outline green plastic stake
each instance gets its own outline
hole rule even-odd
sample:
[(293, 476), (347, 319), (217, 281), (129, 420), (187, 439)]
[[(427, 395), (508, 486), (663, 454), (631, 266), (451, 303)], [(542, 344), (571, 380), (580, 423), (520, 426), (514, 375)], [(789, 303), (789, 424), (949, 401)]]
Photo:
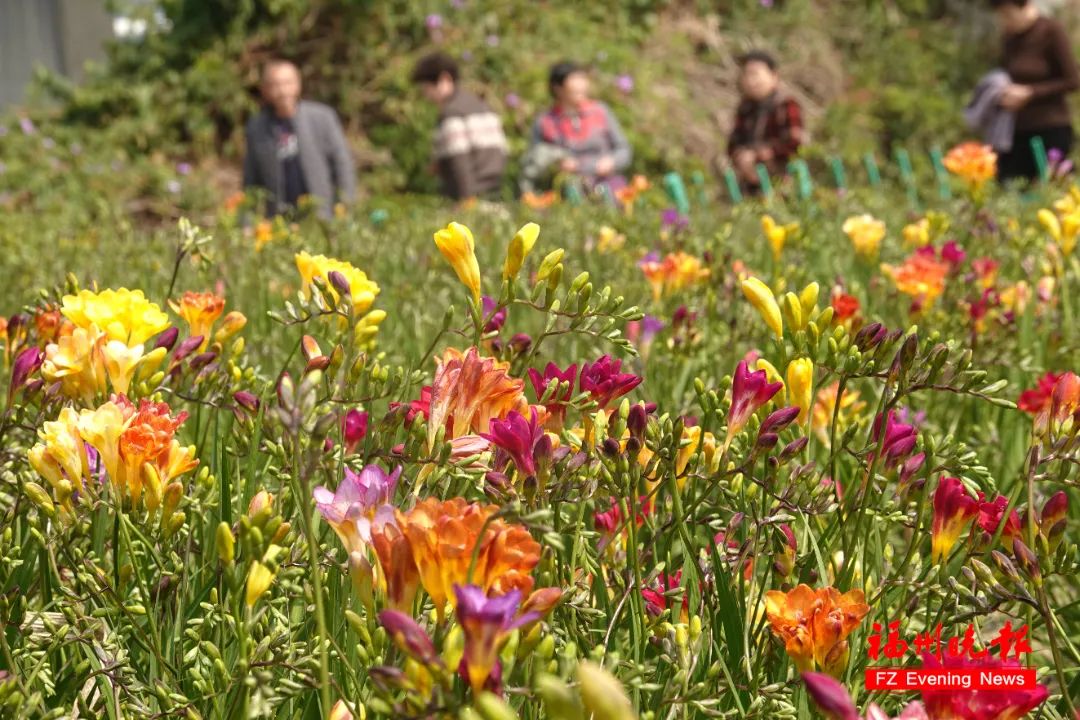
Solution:
[(835, 184), (838, 191), (846, 191), (846, 175), (842, 159), (836, 156), (830, 157), (830, 164)]
[(583, 200), (581, 192), (578, 186), (574, 183), (568, 183), (564, 188), (564, 193), (570, 205), (580, 205)]
[(1044, 182), (1049, 179), (1049, 165), (1047, 153), (1043, 139), (1039, 136), (1034, 136), (1030, 142), (1040, 179)]
[(606, 204), (613, 206), (618, 204), (613, 192), (609, 186), (605, 183), (600, 183), (598, 186), (599, 193), (603, 198)]
[(668, 172), (663, 179), (663, 185), (670, 198), (671, 198), (680, 214), (687, 215), (690, 210), (690, 205), (685, 185), (680, 175), (676, 172)]
[(873, 153), (867, 153), (863, 159), (870, 185), (874, 187), (880, 186), (881, 182), (880, 172)]
[(940, 148), (934, 148), (930, 150), (930, 155), (938, 186), (939, 197), (944, 200), (951, 199), (952, 195), (951, 189), (951, 185), (948, 172), (943, 163), (943, 154)]
[(737, 204), (742, 202), (742, 195), (736, 175), (733, 169), (727, 168), (724, 172), (724, 178), (728, 193), (732, 203)]
[(905, 148), (899, 147), (895, 151), (896, 160), (900, 168), (900, 172), (902, 181), (905, 186), (909, 199), (913, 205), (918, 206), (918, 197), (917, 186), (909, 153)]
[(812, 182), (807, 163), (802, 159), (795, 159), (789, 165), (789, 171), (796, 176), (798, 195), (800, 199), (808, 199), (812, 194)]
[(703, 172), (699, 170), (695, 170), (691, 176), (691, 181), (697, 192), (698, 201), (703, 204), (707, 203), (707, 194), (705, 180), (705, 176)]
[(768, 170), (764, 164), (758, 162), (756, 169), (763, 195), (767, 199), (771, 198), (773, 194), (773, 189)]

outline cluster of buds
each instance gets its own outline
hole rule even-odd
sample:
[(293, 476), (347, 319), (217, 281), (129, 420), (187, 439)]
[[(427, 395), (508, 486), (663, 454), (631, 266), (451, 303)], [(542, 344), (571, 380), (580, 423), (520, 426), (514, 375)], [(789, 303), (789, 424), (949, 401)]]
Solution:
[[(236, 592), (243, 584), (245, 603), (249, 607), (254, 607), (260, 598), (267, 592), (277, 573), (279, 558), (285, 550), (291, 526), (274, 507), (274, 496), (263, 489), (251, 499), (247, 513), (240, 518), (235, 529), (223, 521), (218, 526), (216, 540), (218, 556), (226, 583), (230, 590)], [(241, 563), (237, 562), (237, 541), (238, 537)]]

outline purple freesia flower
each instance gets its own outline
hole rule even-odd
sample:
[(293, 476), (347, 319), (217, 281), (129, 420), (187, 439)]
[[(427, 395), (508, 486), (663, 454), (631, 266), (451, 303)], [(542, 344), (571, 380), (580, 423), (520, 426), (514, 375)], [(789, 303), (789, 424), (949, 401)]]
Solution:
[(441, 15), (433, 13), (426, 16), (425, 21), (425, 26), (430, 30), (435, 30), (441, 28), (443, 25), (443, 19)]
[(482, 306), (481, 318), (485, 321), (484, 333), (498, 332), (502, 327), (505, 322), (507, 315), (507, 310), (505, 307), (499, 308), (496, 312), (497, 304), (491, 297), (484, 295), (481, 302)]
[(487, 46), (491, 47), (495, 47), (499, 46), (500, 42), (500, 37), (496, 34), (488, 34), (485, 39)]
[(389, 503), (393, 496), (397, 482), (402, 470), (400, 466), (389, 475), (377, 465), (368, 465), (359, 474), (346, 467), (345, 476), (336, 491), (332, 492), (323, 486), (315, 487), (313, 494), (317, 509), (326, 521), (335, 531), (349, 552), (362, 551), (371, 543), (371, 530), (394, 521), (393, 508)]
[(685, 229), (689, 224), (689, 220), (686, 216), (679, 213), (676, 208), (666, 208), (661, 213), (661, 225), (666, 228), (677, 230)]
[(50, 137), (43, 137), (41, 143), (42, 141), (42, 145), (46, 150), (55, 148), (56, 144), (55, 140)]
[(539, 425), (536, 409), (530, 407), (530, 415), (528, 419), (516, 411), (511, 411), (503, 421), (492, 417), (489, 424), (489, 432), (479, 434), (485, 439), (508, 454), (523, 477), (536, 477), (536, 460), (533, 452), (538, 443), (544, 436), (543, 427)]
[(639, 268), (644, 267), (652, 263), (658, 263), (660, 260), (660, 254), (656, 251), (651, 251), (639, 260), (637, 264)]
[(19, 120), (19, 124), (22, 131), (25, 135), (33, 135), (36, 131), (36, 127), (30, 118), (26, 117), (21, 117)]
[(185, 162), (181, 162), (176, 165), (176, 170), (179, 175), (185, 176), (191, 173), (192, 169), (192, 164)]
[(467, 677), (475, 694), (481, 691), (499, 662), (498, 657), (499, 650), (514, 629), (538, 620), (541, 615), (537, 612), (531, 612), (520, 615), (516, 614), (522, 598), (519, 590), (513, 590), (499, 597), (488, 598), (482, 588), (472, 585), (454, 585), (454, 592), (457, 600), (456, 614), (465, 638), (464, 656), (462, 660)]
[(44, 358), (44, 352), (39, 347), (28, 347), (20, 352), (13, 363), (8, 394), (8, 404), (10, 405), (15, 395), (26, 383), (31, 374), (41, 365)]
[(521, 100), (520, 96), (515, 93), (511, 92), (507, 93), (504, 99), (505, 104), (510, 108), (518, 108), (521, 104)]
[(625, 94), (631, 93), (634, 89), (634, 81), (633, 77), (627, 74), (620, 74), (615, 79), (615, 87), (621, 92)]
[(621, 372), (621, 360), (615, 359), (608, 355), (604, 355), (593, 363), (587, 363), (582, 368), (580, 378), (580, 386), (583, 391), (588, 392), (597, 403), (601, 409), (605, 409), (615, 400), (630, 392), (642, 382), (643, 378), (634, 374)]

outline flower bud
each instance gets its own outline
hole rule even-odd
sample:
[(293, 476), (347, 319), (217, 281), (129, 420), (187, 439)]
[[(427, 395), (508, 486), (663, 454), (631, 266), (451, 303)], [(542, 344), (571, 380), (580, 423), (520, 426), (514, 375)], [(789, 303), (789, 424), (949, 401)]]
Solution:
[(228, 523), (223, 521), (217, 527), (216, 538), (216, 542), (219, 558), (222, 563), (227, 566), (232, 564), (235, 556), (235, 538)]
[(27, 482), (22, 486), (25, 493), (40, 511), (50, 518), (55, 517), (56, 512), (54, 503), (46, 490), (41, 486), (34, 482)]
[(266, 593), (273, 581), (274, 577), (274, 573), (262, 563), (258, 561), (254, 561), (249, 571), (246, 586), (245, 597), (245, 601), (248, 607), (253, 607), (262, 596)]
[(581, 697), (586, 708), (592, 715), (595, 720), (635, 720), (636, 716), (632, 705), (619, 681), (607, 670), (589, 661), (583, 661), (578, 665), (577, 674), (580, 684)]
[(171, 350), (177, 341), (179, 333), (179, 329), (175, 327), (170, 327), (160, 334), (153, 347), (154, 349), (163, 348), (167, 351)]

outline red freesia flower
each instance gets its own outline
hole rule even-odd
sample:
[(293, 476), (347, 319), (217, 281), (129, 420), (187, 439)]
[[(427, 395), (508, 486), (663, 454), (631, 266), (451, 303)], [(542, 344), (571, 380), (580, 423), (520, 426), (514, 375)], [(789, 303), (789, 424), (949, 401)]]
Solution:
[(932, 558), (935, 563), (945, 559), (970, 521), (979, 514), (980, 509), (978, 501), (967, 490), (959, 479), (951, 477), (942, 477), (935, 492), (933, 501), (932, 542)]
[[(922, 690), (922, 699), (929, 718), (948, 718), (958, 720), (1018, 720), (1044, 702), (1049, 694), (1047, 688), (1040, 684), (1031, 689), (955, 690), (942, 691)], [(931, 653), (923, 653), (923, 667), (929, 669), (977, 669), (981, 670), (1014, 669), (1023, 667), (1017, 659), (1003, 660), (989, 656), (980, 659), (958, 658), (949, 658), (945, 664)]]
[(732, 400), (727, 419), (727, 436), (725, 442), (725, 448), (731, 440), (745, 425), (754, 412), (771, 400), (784, 386), (781, 382), (769, 383), (766, 370), (749, 371), (745, 361), (741, 361), (736, 368), (731, 389)]

